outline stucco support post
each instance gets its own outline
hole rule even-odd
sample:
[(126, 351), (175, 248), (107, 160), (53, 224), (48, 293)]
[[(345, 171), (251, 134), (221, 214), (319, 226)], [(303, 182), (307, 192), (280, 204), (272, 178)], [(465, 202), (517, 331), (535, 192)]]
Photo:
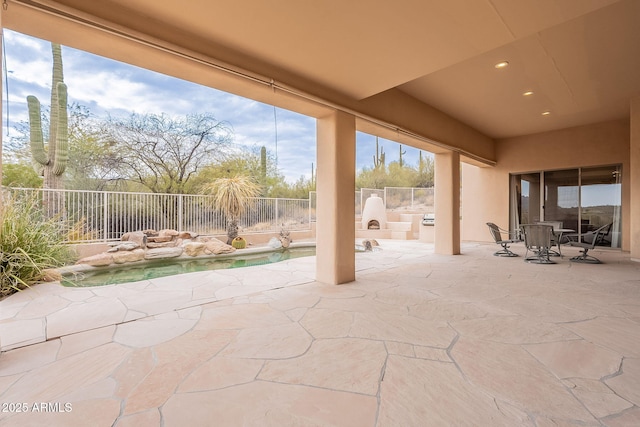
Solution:
[(460, 254), (460, 157), (458, 152), (448, 152), (435, 154), (435, 175), (434, 179), (435, 195), (435, 235), (434, 239), (435, 243), (435, 253), (449, 255), (453, 255)]
[(321, 282), (331, 284), (340, 284), (355, 281), (355, 131), (355, 116), (343, 112), (337, 111), (317, 120), (317, 200), (316, 215), (317, 221), (316, 236), (316, 279)]
[(630, 246), (630, 256), (632, 260), (640, 262), (640, 95), (631, 99), (630, 112), (630, 181)]

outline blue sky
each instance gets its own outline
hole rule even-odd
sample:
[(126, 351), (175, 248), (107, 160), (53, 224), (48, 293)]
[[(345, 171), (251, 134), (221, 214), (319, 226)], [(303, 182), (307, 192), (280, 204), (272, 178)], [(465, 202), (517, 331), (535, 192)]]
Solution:
[[(234, 140), (236, 144), (252, 147), (266, 146), (272, 156), (276, 151), (276, 122), (272, 106), (140, 68), (63, 46), (62, 54), (65, 78), (68, 87), (69, 103), (76, 103), (86, 106), (97, 117), (116, 116), (125, 116), (131, 113), (165, 113), (175, 117), (197, 112), (209, 112), (218, 120), (230, 123), (234, 130)], [(50, 42), (4, 29), (4, 41), (7, 76), (3, 109), (3, 123), (9, 122), (9, 135), (16, 134), (12, 128), (15, 124), (28, 119), (26, 100), (27, 95), (36, 95), (44, 105), (49, 103), (52, 65)], [(312, 163), (316, 164), (316, 138), (315, 119), (276, 107), (278, 169), (291, 183), (301, 176), (310, 177)], [(375, 136), (357, 132), (356, 168), (371, 167), (375, 150)], [(385, 149), (387, 164), (398, 159), (398, 144), (381, 138), (380, 143)], [(414, 166), (417, 162), (419, 150), (411, 147), (402, 147), (406, 150), (405, 161)]]

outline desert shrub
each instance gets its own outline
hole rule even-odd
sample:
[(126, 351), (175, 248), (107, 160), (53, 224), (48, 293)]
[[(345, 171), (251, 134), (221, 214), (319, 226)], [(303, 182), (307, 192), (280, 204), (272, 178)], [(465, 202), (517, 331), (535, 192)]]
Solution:
[(57, 218), (46, 218), (40, 206), (41, 203), (37, 197), (30, 196), (26, 197), (11, 196), (5, 193), (0, 207), (0, 299), (43, 280), (45, 276), (45, 270), (61, 266), (70, 259), (70, 252), (64, 242), (68, 228)]

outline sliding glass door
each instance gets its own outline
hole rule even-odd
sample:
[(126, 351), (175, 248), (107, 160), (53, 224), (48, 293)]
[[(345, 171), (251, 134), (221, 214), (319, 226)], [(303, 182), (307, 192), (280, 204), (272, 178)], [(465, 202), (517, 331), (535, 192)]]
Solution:
[(582, 235), (601, 227), (610, 225), (603, 245), (620, 248), (621, 202), (621, 169), (619, 165), (548, 171), (511, 175), (511, 187), (510, 226), (513, 231), (518, 230), (520, 224), (533, 223), (540, 221), (561, 221), (563, 228), (574, 230)]
[(579, 170), (575, 169), (567, 170), (547, 171), (543, 172), (544, 186), (544, 196), (543, 213), (545, 221), (561, 221), (565, 229), (578, 230), (579, 212), (580, 201)]

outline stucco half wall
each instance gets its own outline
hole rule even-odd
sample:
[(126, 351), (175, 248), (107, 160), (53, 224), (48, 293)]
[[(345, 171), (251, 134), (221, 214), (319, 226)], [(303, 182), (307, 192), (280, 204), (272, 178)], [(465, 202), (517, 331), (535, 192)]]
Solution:
[(505, 228), (509, 225), (509, 174), (514, 173), (521, 173), (595, 166), (622, 164), (622, 249), (626, 251), (630, 250), (630, 201), (631, 194), (630, 167), (630, 121), (624, 119), (542, 133), (500, 140), (496, 141), (496, 156), (497, 162), (495, 167), (479, 167), (462, 163), (462, 239), (474, 241), (492, 241), (485, 222), (493, 222)]

